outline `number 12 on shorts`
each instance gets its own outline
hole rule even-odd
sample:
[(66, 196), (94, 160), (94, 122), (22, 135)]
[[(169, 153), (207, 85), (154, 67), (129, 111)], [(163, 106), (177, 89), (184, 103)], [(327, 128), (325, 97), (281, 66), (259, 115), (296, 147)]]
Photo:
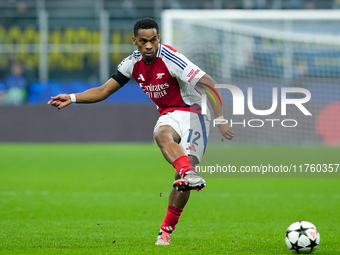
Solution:
[(189, 129), (189, 133), (187, 141), (188, 143), (195, 144), (197, 147), (198, 145), (198, 143), (196, 142), (201, 136), (200, 132), (196, 131), (195, 133), (193, 130), (194, 129)]

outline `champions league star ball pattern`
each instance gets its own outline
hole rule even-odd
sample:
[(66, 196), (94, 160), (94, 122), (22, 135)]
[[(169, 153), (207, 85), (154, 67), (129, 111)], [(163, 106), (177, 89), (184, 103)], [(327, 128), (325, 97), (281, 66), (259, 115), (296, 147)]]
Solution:
[(316, 249), (320, 242), (320, 235), (316, 228), (312, 223), (305, 221), (301, 221), (291, 224), (287, 229), (285, 237), (285, 241), (287, 246), (292, 252), (297, 253), (304, 254), (308, 254), (312, 252)]

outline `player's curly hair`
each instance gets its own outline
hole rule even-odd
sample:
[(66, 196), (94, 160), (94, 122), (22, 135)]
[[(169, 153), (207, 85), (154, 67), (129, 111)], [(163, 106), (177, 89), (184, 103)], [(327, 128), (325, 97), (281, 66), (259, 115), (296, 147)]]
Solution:
[(159, 28), (157, 23), (154, 19), (150, 18), (141, 18), (135, 23), (134, 28), (134, 35), (137, 36), (138, 34), (138, 30), (141, 29), (156, 29), (158, 35), (159, 31)]

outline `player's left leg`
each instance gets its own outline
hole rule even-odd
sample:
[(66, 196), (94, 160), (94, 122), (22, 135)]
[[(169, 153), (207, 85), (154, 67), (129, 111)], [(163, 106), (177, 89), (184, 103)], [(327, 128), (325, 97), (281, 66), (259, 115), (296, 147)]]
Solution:
[[(204, 121), (201, 116), (196, 115), (196, 125), (193, 125), (194, 121), (193, 122), (188, 113), (183, 113), (185, 120), (180, 123), (185, 123), (185, 127), (179, 127), (171, 124), (171, 119), (163, 122), (162, 124), (167, 123), (171, 125), (167, 126), (162, 126), (158, 128), (155, 137), (155, 139), (164, 156), (176, 169), (174, 187), (170, 192), (168, 208), (164, 220), (161, 225), (161, 229), (157, 238), (156, 245), (166, 245), (170, 244), (170, 235), (174, 230), (183, 210), (189, 199), (191, 189), (202, 189), (205, 185), (205, 181), (194, 171), (194, 167), (200, 160), (196, 157), (202, 158), (206, 144), (206, 138), (209, 126), (209, 121), (204, 125)], [(191, 152), (196, 155), (185, 156)], [(174, 156), (175, 152), (182, 152)], [(175, 132), (171, 134), (170, 130), (174, 130)], [(161, 137), (160, 132), (165, 132)], [(181, 171), (184, 166), (186, 171)], [(197, 129), (193, 128), (198, 125)], [(181, 133), (181, 137), (177, 134)], [(177, 187), (184, 187), (182, 189)], [(172, 143), (177, 143), (176, 145)]]
[[(180, 137), (178, 133), (172, 126), (168, 125), (163, 125), (158, 127), (154, 134), (155, 140), (161, 151), (166, 160), (173, 165), (175, 161), (175, 166), (176, 170), (175, 179), (180, 179), (182, 175), (178, 172), (185, 171), (189, 171), (191, 166), (189, 158), (186, 154), (183, 148), (179, 145)], [(170, 245), (170, 236), (175, 227), (188, 200), (190, 195), (190, 191), (181, 192), (172, 188), (169, 198), (169, 202), (164, 220), (161, 225), (161, 228), (156, 241), (155, 245)], [(171, 124), (171, 120), (168, 120), (169, 124)]]
[[(161, 229), (159, 233), (156, 241), (156, 245), (166, 245), (170, 244), (170, 238), (171, 234), (174, 230), (184, 209), (184, 208), (188, 201), (190, 196), (190, 190), (182, 191), (177, 190), (173, 187), (169, 196), (169, 201), (167, 211), (164, 219), (161, 225)], [(189, 159), (192, 166), (194, 166), (199, 162), (195, 156), (189, 156)], [(175, 181), (180, 179), (183, 177), (177, 171), (175, 174)]]

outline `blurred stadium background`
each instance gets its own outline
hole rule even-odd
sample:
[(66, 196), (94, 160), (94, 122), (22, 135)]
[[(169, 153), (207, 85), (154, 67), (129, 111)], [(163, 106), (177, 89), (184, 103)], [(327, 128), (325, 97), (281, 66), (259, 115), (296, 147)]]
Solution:
[[(292, 114), (286, 118), (300, 120), (296, 128), (272, 128), (268, 125), (259, 129), (236, 125), (234, 129), (243, 136), (235, 138), (235, 143), (266, 144), (339, 144), (340, 59), (339, 26), (340, 0), (202, 0), (198, 1), (156, 0), (139, 1), (133, 0), (116, 1), (94, 0), (53, 1), (49, 0), (0, 0), (0, 111), (3, 121), (0, 127), (0, 141), (46, 142), (83, 141), (95, 142), (112, 141), (152, 141), (152, 127), (158, 116), (152, 103), (135, 85), (132, 79), (125, 88), (99, 105), (86, 108), (72, 107), (58, 114), (45, 106), (50, 96), (63, 92), (68, 93), (82, 91), (106, 81), (119, 63), (135, 49), (131, 42), (133, 24), (140, 17), (153, 17), (160, 23), (163, 43), (168, 43), (186, 55), (220, 83), (231, 83), (240, 87), (246, 96), (246, 87), (254, 87), (254, 107), (260, 109), (270, 108), (272, 87), (303, 87), (311, 91), (312, 98), (307, 106), (314, 116), (306, 117), (291, 107), (288, 111)], [(57, 132), (54, 122), (66, 120), (75, 128), (63, 128), (62, 132)], [(226, 112), (231, 116), (231, 97), (225, 91)], [(144, 124), (132, 134), (135, 121)], [(189, 13), (189, 9), (198, 9), (206, 12), (202, 13)], [(278, 110), (272, 119), (283, 119)], [(256, 119), (247, 112), (245, 119)], [(215, 17), (213, 11), (225, 11)], [(219, 140), (213, 134), (212, 141)], [(117, 123), (117, 118), (126, 125)]]
[[(263, 166), (282, 166), (312, 164), (329, 167), (339, 166), (340, 124), (340, 14), (340, 0), (110, 0), (0, 0), (0, 230), (0, 254), (250, 254), (290, 254), (284, 243), (284, 233), (291, 223), (300, 220), (308, 220), (316, 225), (321, 235), (321, 244), (315, 254), (338, 254), (340, 224), (338, 214), (340, 209), (339, 170), (328, 173), (315, 172), (299, 175), (260, 175), (255, 176), (224, 173), (220, 176), (206, 174), (208, 184), (204, 192), (192, 194), (190, 201), (172, 238), (172, 247), (155, 247), (154, 241), (166, 208), (174, 170), (165, 160), (153, 142), (152, 131), (158, 116), (155, 106), (132, 80), (121, 90), (104, 102), (92, 105), (73, 105), (60, 111), (45, 104), (52, 95), (82, 91), (106, 81), (115, 70), (118, 64), (136, 48), (131, 43), (133, 25), (138, 18), (149, 16), (156, 19), (161, 26), (162, 42), (171, 44), (203, 69), (219, 82), (237, 85), (247, 98), (247, 87), (253, 87), (255, 109), (270, 109), (272, 87), (300, 87), (310, 90), (312, 98), (305, 106), (313, 116), (305, 116), (295, 106), (287, 105), (287, 116), (280, 115), (280, 106), (271, 116), (253, 116), (246, 107), (245, 116), (233, 116), (230, 92), (221, 89), (227, 118), (246, 125), (240, 124), (234, 126), (235, 138), (230, 142), (221, 142), (217, 129), (211, 128), (210, 144), (201, 165)], [(296, 119), (299, 124), (293, 128), (283, 128), (279, 123), (273, 129), (268, 121), (261, 129), (248, 126), (249, 119)], [(290, 96), (297, 99), (299, 94)]]

